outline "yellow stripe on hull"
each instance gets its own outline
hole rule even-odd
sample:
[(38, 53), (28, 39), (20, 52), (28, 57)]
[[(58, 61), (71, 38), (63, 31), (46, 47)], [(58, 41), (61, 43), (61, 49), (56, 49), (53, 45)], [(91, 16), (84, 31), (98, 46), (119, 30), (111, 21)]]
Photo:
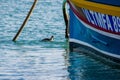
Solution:
[(120, 7), (114, 6), (110, 5), (112, 6), (108, 5), (107, 5), (99, 3), (92, 2), (84, 0), (70, 0), (70, 2), (71, 2), (75, 5), (79, 7), (85, 8), (90, 10), (94, 10), (93, 11), (102, 13), (114, 16), (119, 16), (120, 18)]

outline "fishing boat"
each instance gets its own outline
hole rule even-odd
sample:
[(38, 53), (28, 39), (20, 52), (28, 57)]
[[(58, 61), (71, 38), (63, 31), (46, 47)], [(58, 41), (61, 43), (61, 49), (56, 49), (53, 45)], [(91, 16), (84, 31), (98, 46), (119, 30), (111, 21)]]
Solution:
[(68, 22), (69, 30), (69, 34), (70, 50), (72, 51), (77, 50), (75, 51), (80, 51), (84, 49), (85, 49), (85, 51), (93, 52), (94, 54), (102, 56), (105, 58), (109, 59), (116, 62), (120, 64), (120, 1), (118, 0), (67, 0), (67, 1), (69, 5), (69, 18)]

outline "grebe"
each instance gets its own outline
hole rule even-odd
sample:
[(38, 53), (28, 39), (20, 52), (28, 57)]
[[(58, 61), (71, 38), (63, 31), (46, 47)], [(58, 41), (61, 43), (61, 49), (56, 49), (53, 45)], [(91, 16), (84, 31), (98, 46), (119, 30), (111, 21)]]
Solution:
[(55, 36), (51, 36), (51, 38), (45, 38), (40, 41), (53, 41), (54, 37)]

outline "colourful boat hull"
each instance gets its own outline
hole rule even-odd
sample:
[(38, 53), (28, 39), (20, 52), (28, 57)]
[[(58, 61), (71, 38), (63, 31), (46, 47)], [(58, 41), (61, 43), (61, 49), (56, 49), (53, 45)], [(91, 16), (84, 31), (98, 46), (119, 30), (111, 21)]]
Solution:
[[(69, 23), (70, 41), (70, 47), (71, 51), (74, 50), (80, 51), (82, 47), (83, 48), (85, 49), (89, 52), (93, 51), (92, 52), (98, 55), (104, 56), (105, 58), (109, 58), (109, 59), (119, 63), (120, 61), (120, 18), (120, 14), (117, 13), (117, 10), (120, 7), (113, 7), (114, 12), (115, 10), (116, 12), (107, 14), (109, 12), (105, 12), (101, 10), (98, 10), (92, 6), (91, 8), (86, 7), (83, 3), (80, 3), (81, 4), (83, 4), (83, 6), (79, 6), (79, 3), (78, 4), (77, 1), (79, 0), (72, 0), (68, 2), (70, 6), (69, 13), (70, 20), (69, 18)], [(111, 7), (110, 5), (106, 7)], [(100, 4), (98, 3), (97, 3), (98, 5)], [(80, 0), (82, 1), (84, 0)], [(119, 10), (118, 11), (119, 13)]]

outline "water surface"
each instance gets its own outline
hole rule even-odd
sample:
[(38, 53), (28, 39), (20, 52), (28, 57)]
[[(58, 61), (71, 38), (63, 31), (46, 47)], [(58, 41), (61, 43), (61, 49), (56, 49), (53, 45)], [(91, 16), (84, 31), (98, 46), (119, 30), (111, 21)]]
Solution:
[[(38, 0), (38, 2), (27, 24), (26, 24), (24, 29), (19, 37), (16, 42), (13, 42), (12, 40), (16, 33), (19, 28), (23, 22), (34, 0), (0, 0), (0, 80), (120, 80), (120, 70), (115, 68), (115, 69), (99, 62), (89, 57), (82, 54), (73, 52), (69, 53), (67, 40), (64, 37), (65, 27), (62, 14), (62, 0)], [(47, 37), (51, 37), (49, 36), (54, 35), (55, 38), (53, 42), (41, 42), (40, 40)]]

